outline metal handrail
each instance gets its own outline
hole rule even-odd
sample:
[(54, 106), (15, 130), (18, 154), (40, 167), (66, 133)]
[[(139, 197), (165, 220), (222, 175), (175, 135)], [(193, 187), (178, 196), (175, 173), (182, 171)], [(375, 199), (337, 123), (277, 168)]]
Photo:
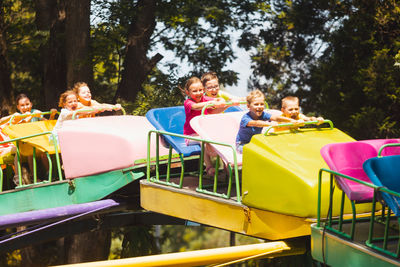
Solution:
[(385, 144), (381, 146), (378, 152), (378, 157), (382, 157), (382, 155), (381, 154), (384, 149), (388, 147), (399, 147), (400, 145), (400, 143), (391, 143), (389, 144)]
[[(147, 153), (147, 180), (150, 181), (150, 160), (151, 134), (155, 133), (157, 137), (156, 140), (156, 180), (155, 182), (159, 181), (159, 172), (158, 163), (159, 153), (158, 155), (159, 148), (159, 144), (158, 140), (160, 135), (168, 135), (196, 141), (201, 142), (202, 146), (201, 154), (200, 159), (200, 166), (202, 166), (204, 157), (204, 143), (207, 143), (224, 146), (231, 148), (233, 152), (234, 167), (236, 188), (237, 196), (237, 202), (241, 204), (240, 184), (238, 171), (237, 156), (236, 148), (232, 145), (215, 141), (202, 139), (196, 137), (179, 134), (164, 131), (160, 130), (151, 130), (148, 132)], [(227, 194), (220, 194), (203, 189), (202, 188), (202, 183), (203, 169), (204, 168), (200, 167), (199, 172), (199, 187), (197, 191), (201, 193), (217, 196), (225, 198), (230, 198), (230, 190), (232, 181), (230, 178), (228, 186)], [(182, 188), (182, 180), (179, 187)]]
[[(209, 102), (211, 103), (208, 103), (203, 107), (201, 111), (201, 115), (204, 115), (206, 109), (210, 107), (215, 106), (215, 105), (213, 102), (212, 104), (210, 100)], [(233, 106), (234, 102), (230, 101), (226, 102), (225, 101), (226, 106)], [(248, 102), (241, 101), (237, 103), (240, 105), (241, 104), (245, 104)]]
[[(60, 160), (58, 150), (58, 144), (56, 140), (57, 140), (55, 134), (51, 131), (47, 131), (40, 133), (26, 136), (22, 137), (14, 138), (9, 140), (3, 141), (0, 142), (0, 146), (2, 144), (16, 142), (22, 140), (36, 137), (44, 135), (51, 135), (53, 139), (53, 144), (54, 144), (56, 160), (59, 178), (59, 180), (62, 180), (62, 174)], [(17, 151), (17, 159), (19, 178), (19, 184), (21, 187), (22, 183), (21, 174), (22, 174), (20, 158), (20, 153), (18, 144), (16, 145)], [(51, 175), (50, 170), (51, 166), (51, 162), (49, 159), (49, 181), (51, 181)], [(3, 179), (3, 175), (1, 171), (0, 173), (0, 181), (1, 183)], [(36, 180), (36, 172), (34, 172), (34, 180)], [(34, 155), (35, 153), (35, 147), (33, 147), (34, 149)]]
[[(9, 121), (10, 123), (10, 125), (15, 125), (12, 123), (15, 117), (21, 117), (21, 118), (37, 115), (41, 115), (39, 116), (51, 114), (53, 113), (51, 111), (47, 111), (45, 112), (41, 112), (26, 114), (20, 114), (16, 113), (12, 115)], [(57, 114), (59, 114), (61, 113), (57, 111)]]
[[(268, 135), (270, 130), (274, 128), (285, 127), (291, 126), (300, 127), (300, 126), (295, 126), (295, 124), (293, 123), (280, 123), (282, 124), (272, 125), (267, 127), (265, 132), (264, 135), (266, 136)], [(325, 120), (321, 123), (318, 121), (309, 121), (301, 123), (301, 126), (307, 125), (320, 125), (326, 123), (328, 123), (330, 126), (331, 131), (333, 128), (333, 124), (331, 120)]]
[[(386, 215), (384, 237), (382, 238), (374, 237), (374, 226), (376, 209), (376, 205), (378, 197), (377, 196), (378, 192), (384, 192), (396, 197), (400, 197), (400, 193), (391, 190), (383, 186), (377, 186), (373, 184), (357, 179), (356, 178), (323, 168), (321, 168), (319, 172), (318, 183), (318, 199), (317, 222), (317, 227), (320, 227), (321, 223), (321, 195), (322, 173), (325, 172), (330, 173), (330, 179), (331, 191), (329, 200), (331, 205), (333, 196), (332, 191), (333, 176), (335, 175), (358, 183), (371, 188), (374, 190), (372, 205), (368, 237), (366, 241), (366, 245), (379, 251), (394, 257), (398, 258), (400, 255), (400, 241), (398, 241), (397, 250), (395, 254), (387, 249), (387, 241), (394, 238), (398, 240), (398, 235), (392, 237), (388, 235), (389, 223), (390, 222), (389, 218), (391, 215), (391, 211), (389, 207)], [(383, 241), (383, 248), (373, 244), (374, 240), (378, 240)], [(346, 235), (334, 229), (330, 228), (330, 230), (339, 234), (346, 236)], [(331, 212), (329, 219), (329, 226), (331, 223), (332, 217)], [(382, 210), (382, 217), (385, 216), (385, 212)], [(400, 222), (400, 218), (398, 218), (399, 223)], [(353, 218), (355, 215), (353, 213)]]
[[(86, 113), (96, 111), (96, 109), (94, 108), (82, 108), (84, 109), (80, 109), (73, 112), (72, 116), (72, 120), (76, 119), (76, 115), (79, 113)], [(119, 109), (115, 107), (114, 107), (110, 110), (121, 110), (123, 114), (121, 115), (126, 115), (126, 113), (125, 109), (121, 106)]]

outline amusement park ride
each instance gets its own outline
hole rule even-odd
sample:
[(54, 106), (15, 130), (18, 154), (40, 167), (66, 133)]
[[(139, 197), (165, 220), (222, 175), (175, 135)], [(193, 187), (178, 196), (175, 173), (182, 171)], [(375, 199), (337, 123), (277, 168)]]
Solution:
[[(198, 133), (199, 137), (183, 136), (185, 116), (183, 106), (151, 109), (145, 116), (107, 116), (66, 121), (58, 134), (59, 144), (49, 140), (55, 121), (48, 120), (7, 126), (2, 130), (11, 138), (0, 144), (15, 143), (16, 153), (5, 155), (0, 159), (2, 166), (0, 173), (0, 229), (29, 225), (25, 231), (0, 238), (0, 251), (9, 251), (26, 245), (92, 229), (97, 224), (92, 218), (95, 213), (102, 218), (102, 226), (114, 227), (137, 223), (178, 224), (191, 221), (266, 240), (268, 246), (260, 250), (243, 253), (249, 247), (234, 247), (235, 251), (203, 252), (205, 259), (195, 253), (181, 257), (179, 253), (131, 259), (131, 264), (153, 266), (168, 262), (165, 257), (172, 259), (175, 264), (200, 265), (261, 257), (305, 253), (305, 249), (296, 251), (291, 242), (297, 238), (311, 236), (311, 253), (315, 263), (324, 263), (330, 266), (400, 265), (399, 219), (400, 213), (400, 175), (396, 168), (400, 162), (400, 139), (385, 139), (357, 141), (333, 126), (329, 120), (317, 126), (317, 122), (307, 122), (305, 127), (288, 129), (289, 123), (268, 127), (263, 134), (255, 135), (249, 144), (244, 146), (243, 154), (237, 154), (235, 147), (235, 139), (244, 111), (238, 107), (230, 107), (225, 113), (195, 117), (191, 122), (192, 128)], [(32, 184), (24, 184), (20, 176), (16, 188), (12, 185), (13, 165), (22, 173), (22, 156), (33, 156)], [(209, 177), (203, 170), (205, 144), (217, 153), (215, 177)], [(38, 177), (36, 157), (43, 152), (49, 164), (49, 175)], [(186, 146), (184, 138), (199, 141), (199, 145)], [(139, 211), (127, 213), (127, 209)], [(14, 156), (18, 163), (14, 165)]]

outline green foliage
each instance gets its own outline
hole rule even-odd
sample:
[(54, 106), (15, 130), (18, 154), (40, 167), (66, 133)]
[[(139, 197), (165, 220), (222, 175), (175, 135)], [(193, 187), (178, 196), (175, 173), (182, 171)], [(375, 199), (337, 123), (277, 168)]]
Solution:
[[(162, 226), (161, 235), (161, 252), (164, 253), (178, 252), (189, 251), (222, 247), (229, 247), (230, 232), (210, 227), (200, 226)], [(263, 242), (255, 238), (236, 234), (236, 245), (241, 245), (258, 243)]]
[(287, 1), (276, 1), (267, 16), (270, 23), (258, 33), (246, 36), (251, 42), (241, 44), (245, 48), (258, 47), (253, 56), (253, 72), (252, 85), (263, 89), (273, 106), (279, 106), (279, 99), (288, 94), (297, 94), (302, 100), (302, 106), (305, 112), (313, 111), (333, 120), (336, 126), (346, 131), (356, 138), (381, 138), (398, 136), (400, 132), (398, 121), (398, 104), (400, 80), (399, 69), (395, 67), (395, 56), (399, 60), (398, 54), (400, 41), (399, 32), (400, 10), (398, 1), (317, 1), (313, 0)]
[[(181, 104), (182, 99), (177, 88), (178, 84), (183, 83), (183, 79), (195, 75), (199, 76), (206, 71), (212, 70), (218, 73), (221, 83), (231, 85), (237, 82), (237, 73), (223, 68), (227, 63), (233, 61), (235, 57), (232, 47), (231, 35), (233, 31), (247, 31), (253, 27), (255, 21), (250, 20), (252, 15), (259, 12), (259, 8), (265, 8), (264, 2), (256, 0), (236, 1), (221, 0), (217, 1), (163, 1), (157, 2), (156, 19), (157, 25), (151, 40), (148, 54), (163, 53), (160, 49), (173, 52), (177, 60), (173, 62), (160, 62), (161, 66), (152, 73), (148, 81), (143, 84), (144, 91), (140, 93), (136, 102), (129, 104), (128, 110), (135, 110), (133, 114), (142, 114), (151, 107)], [(136, 1), (93, 1), (92, 50), (95, 67), (94, 71), (95, 83), (94, 95), (104, 102), (109, 102), (120, 81), (120, 75), (126, 47), (128, 28), (136, 13)], [(182, 71), (179, 61), (188, 63), (192, 69), (185, 70), (184, 77), (180, 77)]]
[(6, 33), (5, 31), (7, 54), (7, 58), (10, 63), (11, 74), (11, 78), (14, 89), (14, 95), (21, 93), (27, 94), (32, 100), (35, 106), (40, 108), (41, 82), (41, 73), (39, 64), (40, 60), (39, 48), (45, 42), (48, 37), (48, 33), (36, 30), (35, 22), (34, 1), (29, 0), (15, 1), (5, 0), (3, 2), (4, 22), (6, 26)]

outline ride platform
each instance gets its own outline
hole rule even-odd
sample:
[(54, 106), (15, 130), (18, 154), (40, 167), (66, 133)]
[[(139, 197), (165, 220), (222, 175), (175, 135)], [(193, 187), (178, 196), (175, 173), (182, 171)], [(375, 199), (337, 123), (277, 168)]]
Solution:
[(310, 235), (310, 221), (305, 218), (281, 214), (247, 206), (237, 202), (235, 196), (229, 199), (225, 199), (210, 195), (203, 194), (195, 191), (198, 181), (198, 177), (184, 177), (183, 189), (176, 188), (143, 180), (140, 181), (140, 197), (141, 205), (144, 209), (153, 211), (175, 217), (180, 218), (247, 235), (270, 240), (276, 240), (296, 237)]
[(129, 170), (119, 170), (68, 180), (64, 180), (52, 182), (45, 182), (19, 187), (13, 190), (0, 192), (0, 201), (2, 204), (0, 208), (0, 216), (20, 212), (45, 209), (89, 202), (102, 199), (113, 192), (138, 179), (144, 176), (144, 172), (132, 172)]
[[(311, 225), (311, 247), (312, 257), (316, 260), (329, 266), (388, 266), (400, 266), (399, 260), (381, 253), (365, 245), (365, 241), (368, 237), (369, 228), (370, 224), (368, 220), (364, 222), (358, 222), (354, 240), (346, 239), (328, 231), (324, 231), (323, 227), (318, 227), (316, 223)], [(376, 235), (383, 235), (384, 231), (384, 225), (376, 224), (375, 231)], [(397, 242), (393, 240), (388, 242), (388, 249), (396, 250)], [(345, 231), (351, 227), (350, 223), (345, 223), (343, 226)]]

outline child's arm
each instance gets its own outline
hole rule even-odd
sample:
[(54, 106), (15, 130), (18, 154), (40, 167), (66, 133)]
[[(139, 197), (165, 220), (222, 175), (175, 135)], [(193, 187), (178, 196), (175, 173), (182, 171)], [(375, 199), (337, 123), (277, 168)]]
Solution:
[(49, 120), (54, 120), (55, 116), (57, 113), (58, 112), (56, 108), (55, 110), (54, 108), (49, 111), (51, 112), (50, 115)]
[(300, 126), (304, 125), (304, 121), (303, 119), (295, 120), (291, 118), (286, 117), (279, 115), (272, 115), (270, 119), (272, 121), (282, 122), (287, 123), (293, 123), (293, 126)]
[(220, 101), (214, 100), (212, 101), (202, 102), (194, 103), (191, 105), (191, 109), (194, 110), (201, 110), (207, 105), (214, 104), (214, 106), (210, 106), (210, 109), (215, 109), (216, 107), (220, 107)]
[(248, 122), (246, 126), (249, 127), (258, 127), (262, 128), (263, 127), (267, 127), (272, 125), (275, 124), (268, 121), (258, 120), (252, 120)]
[(305, 121), (317, 121), (317, 125), (319, 125), (323, 123), (324, 122), (324, 118), (322, 117), (313, 117), (315, 116), (308, 117), (303, 114), (300, 114), (300, 118), (304, 120)]

